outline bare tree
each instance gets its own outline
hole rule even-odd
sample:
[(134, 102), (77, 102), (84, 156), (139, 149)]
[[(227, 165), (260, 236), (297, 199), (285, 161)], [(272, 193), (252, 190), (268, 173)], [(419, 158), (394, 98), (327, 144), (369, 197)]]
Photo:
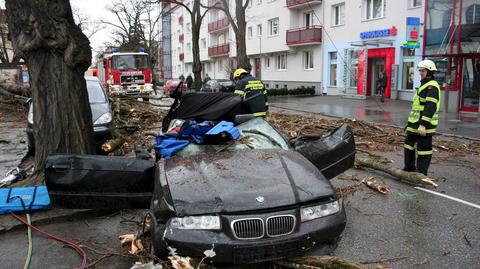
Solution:
[(249, 4), (250, 0), (235, 0), (235, 17), (231, 14), (228, 3), (229, 0), (218, 0), (214, 5), (206, 7), (209, 8), (222, 10), (226, 15), (229, 20), (233, 30), (235, 34), (236, 42), (237, 68), (244, 68), (250, 71), (252, 67), (249, 61), (246, 51), (246, 20), (245, 11)]
[(8, 27), (7, 20), (5, 12), (5, 10), (1, 9), (0, 10), (0, 62), (4, 63), (17, 62), (21, 59), (20, 58), (19, 55), (14, 53), (11, 42), (8, 38)]
[(80, 11), (80, 9), (76, 7), (72, 7), (73, 16), (75, 22), (82, 31), (89, 39), (94, 35), (101, 30), (105, 29), (105, 25), (101, 23), (98, 21), (92, 21), (90, 17)]
[(90, 64), (91, 58), (91, 52), (88, 39), (81, 31), (74, 21), (69, 1), (61, 0), (6, 0), (6, 4), (9, 30), (14, 50), (22, 54), (29, 67), (33, 99), (35, 151), (35, 166), (37, 173), (42, 171), (48, 154), (57, 153), (89, 154), (94, 153), (94, 146), (91, 110), (89, 104), (84, 74)]
[[(112, 40), (111, 45), (119, 47), (121, 50), (130, 51), (138, 51), (141, 47), (150, 55), (151, 59), (157, 59), (158, 53), (158, 30), (160, 17), (158, 13), (158, 2), (154, 2), (146, 0), (114, 0), (107, 9), (116, 16), (116, 21), (109, 21), (103, 20), (102, 23), (113, 28), (111, 34)], [(153, 72), (153, 66), (154, 62), (151, 60), (151, 67)]]
[(190, 15), (192, 35), (192, 49), (193, 63), (192, 70), (194, 74), (194, 87), (198, 90), (200, 89), (202, 84), (202, 80), (201, 76), (202, 66), (200, 58), (200, 48), (199, 44), (201, 24), (205, 16), (208, 11), (208, 7), (202, 10), (201, 0), (194, 0), (191, 8), (182, 2), (174, 0), (159, 0), (159, 2), (169, 3), (181, 6), (185, 8)]

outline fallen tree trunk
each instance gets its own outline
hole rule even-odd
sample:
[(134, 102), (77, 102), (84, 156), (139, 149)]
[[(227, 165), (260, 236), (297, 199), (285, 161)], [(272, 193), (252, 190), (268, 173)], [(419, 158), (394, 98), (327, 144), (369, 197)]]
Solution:
[(365, 155), (357, 154), (355, 158), (355, 166), (360, 167), (366, 167), (381, 171), (387, 173), (400, 180), (415, 185), (430, 185), (435, 187), (439, 186), (433, 181), (433, 179), (420, 173), (416, 172), (408, 172), (385, 163), (380, 162), (378, 159), (371, 158)]
[(117, 131), (115, 131), (113, 135), (113, 138), (104, 143), (101, 148), (104, 152), (109, 153), (120, 147), (124, 144), (125, 140), (123, 135), (122, 135)]
[(286, 268), (303, 269), (366, 269), (367, 267), (358, 263), (343, 259), (338, 257), (325, 255), (326, 256), (315, 256), (305, 257), (293, 259), (286, 261), (278, 261), (274, 263), (278, 265)]

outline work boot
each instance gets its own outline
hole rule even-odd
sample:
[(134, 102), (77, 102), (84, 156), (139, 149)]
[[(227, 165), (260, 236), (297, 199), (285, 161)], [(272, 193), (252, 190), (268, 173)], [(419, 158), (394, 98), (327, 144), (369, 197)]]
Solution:
[(427, 175), (429, 166), (431, 161), (431, 155), (422, 155), (417, 157), (417, 168), (418, 172), (423, 173), (421, 174)]

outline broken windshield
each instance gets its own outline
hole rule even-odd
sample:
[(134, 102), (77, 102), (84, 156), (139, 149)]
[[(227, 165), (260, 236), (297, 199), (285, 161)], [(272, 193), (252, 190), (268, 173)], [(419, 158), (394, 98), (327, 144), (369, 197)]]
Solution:
[(195, 155), (204, 152), (209, 152), (232, 151), (247, 149), (281, 149), (288, 150), (289, 146), (286, 140), (269, 124), (262, 118), (255, 118), (237, 126), (236, 126), (240, 133), (240, 137), (236, 140), (214, 145), (200, 145), (191, 143), (185, 148), (176, 154), (178, 156), (183, 156), (183, 157)]

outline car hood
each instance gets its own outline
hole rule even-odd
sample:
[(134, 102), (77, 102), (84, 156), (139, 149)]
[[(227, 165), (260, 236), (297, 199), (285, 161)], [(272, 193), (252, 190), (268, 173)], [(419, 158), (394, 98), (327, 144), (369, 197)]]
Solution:
[(100, 117), (105, 113), (110, 112), (109, 103), (105, 102), (107, 103), (90, 103), (91, 110), (92, 114), (92, 123), (93, 123)]
[(174, 157), (164, 161), (164, 171), (173, 205), (178, 216), (259, 210), (288, 206), (334, 195), (334, 190), (331, 184), (319, 171), (314, 165), (297, 152), (278, 149), (272, 150), (244, 150), (232, 152), (221, 152), (213, 154), (203, 154), (187, 157)]

